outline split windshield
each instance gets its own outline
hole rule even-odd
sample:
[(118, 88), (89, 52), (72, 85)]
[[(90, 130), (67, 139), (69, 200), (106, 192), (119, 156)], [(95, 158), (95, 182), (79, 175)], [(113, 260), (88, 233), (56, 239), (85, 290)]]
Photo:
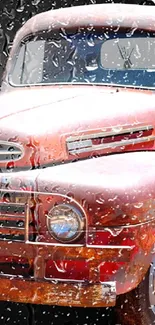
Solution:
[(110, 31), (102, 30), (87, 30), (82, 29), (73, 32), (64, 30), (51, 32), (43, 32), (25, 39), (22, 43), (17, 54), (13, 70), (10, 76), (10, 83), (16, 85), (66, 83), (81, 83), (108, 84), (128, 86), (150, 88), (155, 87), (155, 34), (147, 32), (134, 30), (130, 31), (117, 31), (118, 28)]

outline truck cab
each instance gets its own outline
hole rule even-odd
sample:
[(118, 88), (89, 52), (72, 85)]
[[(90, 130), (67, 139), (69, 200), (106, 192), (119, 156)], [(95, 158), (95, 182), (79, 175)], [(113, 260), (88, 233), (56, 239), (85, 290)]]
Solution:
[[(30, 19), (18, 32), (14, 40), (3, 78), (0, 97), (0, 242), (0, 299), (28, 303), (92, 307), (106, 307), (116, 305), (119, 312), (125, 297), (135, 303), (135, 317), (139, 310), (138, 303), (143, 304), (145, 295), (145, 314), (141, 307), (142, 320), (147, 324), (155, 320), (154, 308), (155, 304), (154, 287), (155, 197), (155, 74), (155, 7), (120, 4), (101, 4), (53, 10), (39, 14)], [(140, 292), (142, 299), (136, 300)]]

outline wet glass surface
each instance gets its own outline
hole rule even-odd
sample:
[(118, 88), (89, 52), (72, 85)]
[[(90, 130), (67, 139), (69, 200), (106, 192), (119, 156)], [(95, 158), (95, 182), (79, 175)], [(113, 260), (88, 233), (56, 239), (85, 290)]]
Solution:
[[(33, 305), (14, 303), (5, 301), (0, 303), (0, 325), (92, 325), (97, 325), (101, 324), (108, 325), (135, 325), (139, 324), (138, 315), (136, 320), (132, 321), (132, 307), (128, 315), (129, 323), (117, 322), (114, 308), (103, 308), (87, 309), (40, 305)], [(4, 0), (0, 2), (0, 79), (1, 79), (9, 52), (16, 32), (26, 21), (34, 15), (43, 11), (74, 5), (102, 3), (104, 1), (98, 1), (92, 0), (88, 1), (80, 0), (62, 0), (58, 1), (44, 0)], [(143, 57), (141, 62), (137, 61), (139, 54), (139, 47), (136, 48), (136, 52), (134, 57), (135, 61), (131, 63), (132, 57), (132, 42), (126, 45), (126, 42), (121, 44), (122, 48), (117, 47), (118, 55), (115, 63), (113, 59), (107, 62), (106, 55), (111, 49), (101, 49), (101, 64), (105, 65), (105, 61), (108, 69), (116, 65), (114, 68), (124, 68), (125, 61), (125, 69), (131, 68), (130, 64), (136, 69), (143, 69), (147, 68), (153, 70), (150, 74), (148, 78), (152, 78), (152, 72), (154, 75), (154, 63), (150, 57), (148, 62), (145, 62), (146, 53), (148, 54), (150, 46), (155, 43), (151, 38), (151, 43), (146, 42), (146, 51), (142, 50)], [(18, 238), (17, 234), (12, 234), (0, 232), (0, 238), (11, 239), (22, 241), (24, 237), (22, 232), (26, 223), (22, 220), (23, 212), (23, 206), (19, 204), (18, 208), (15, 212), (14, 206), (10, 204), (9, 209), (5, 214), (11, 215), (12, 218), (0, 221), (0, 228), (1, 228), (5, 226), (7, 230), (9, 227), (18, 228), (20, 233)], [(33, 277), (32, 263), (26, 259), (12, 259), (8, 257), (0, 261), (0, 274), (7, 275), (8, 273), (14, 275), (20, 275), (26, 278)], [(87, 58), (87, 72), (89, 72), (92, 82), (94, 82), (93, 76), (98, 66), (96, 59), (92, 53), (88, 53)], [(68, 231), (69, 225), (63, 224), (63, 227), (53, 226), (52, 231), (59, 235)], [(120, 315), (123, 309), (124, 313), (128, 313), (128, 299), (124, 297), (124, 301), (119, 301)], [(35, 218), (35, 214), (32, 206), (32, 218), (29, 225), (32, 232), (36, 229)], [(120, 230), (114, 228), (109, 235), (107, 227), (106, 240), (108, 241), (111, 235), (114, 237), (118, 235)], [(56, 70), (59, 65), (59, 59), (55, 56), (53, 59), (53, 66)], [(73, 221), (74, 228), (70, 234), (74, 236), (77, 230), (78, 221)], [(51, 272), (59, 273), (63, 271), (62, 264), (59, 268), (59, 261), (54, 271)], [(29, 68), (31, 71), (33, 62), (30, 57), (26, 57), (30, 64)], [(50, 272), (51, 262), (49, 261), (50, 266), (47, 270), (47, 279), (51, 276)], [(0, 214), (4, 214), (5, 204), (0, 209)], [(36, 238), (34, 234), (28, 239), (33, 242)], [(89, 44), (92, 48), (93, 39), (88, 39)], [(24, 76), (23, 83), (31, 81)], [(99, 196), (99, 205), (105, 201)], [(111, 272), (117, 272), (117, 270), (111, 265)], [(34, 61), (35, 59), (36, 51), (34, 47), (33, 54)], [(127, 51), (124, 55), (123, 46), (127, 47)], [(75, 54), (69, 52), (68, 61), (70, 61), (70, 55)], [(37, 82), (42, 81), (37, 74)], [(93, 139), (94, 143), (98, 143), (98, 139)], [(144, 320), (144, 325), (151, 325)], [(36, 83), (36, 79), (32, 79), (32, 83)], [(8, 197), (3, 202), (8, 203)], [(35, 146), (34, 144), (29, 144), (30, 147)], [(59, 55), (64, 55), (63, 50)], [(7, 168), (12, 170), (12, 165)], [(140, 203), (136, 208), (141, 208)], [(87, 267), (85, 267), (86, 274), (87, 276)], [(126, 2), (124, 1), (113, 1), (116, 2)], [(45, 82), (46, 76), (47, 71), (45, 71)], [(135, 1), (130, 1), (130, 3), (135, 3)], [(14, 218), (16, 214), (19, 218)], [(115, 197), (110, 200), (118, 199)], [(140, 42), (140, 48), (143, 48)], [(127, 54), (127, 63), (125, 60)], [(153, 4), (150, 0), (148, 3)], [(41, 50), (42, 44), (39, 45)], [(100, 233), (98, 233), (99, 238), (100, 240)], [(72, 193), (68, 194), (72, 197)], [(73, 272), (75, 266), (73, 264)], [(67, 274), (67, 266), (65, 271)], [(70, 66), (73, 63), (69, 62)]]
[(89, 31), (89, 29), (77, 30), (72, 32), (66, 28), (62, 31), (37, 33), (33, 36), (28, 37), (21, 45), (16, 55), (17, 58), (9, 79), (11, 84), (15, 86), (50, 84), (81, 84), (93, 84), (108, 85), (113, 84), (117, 85), (154, 88), (155, 84), (155, 64), (154, 60), (155, 52), (155, 37), (154, 33), (142, 32), (136, 32), (135, 27), (131, 32), (123, 30), (109, 32), (104, 29), (100, 29)]

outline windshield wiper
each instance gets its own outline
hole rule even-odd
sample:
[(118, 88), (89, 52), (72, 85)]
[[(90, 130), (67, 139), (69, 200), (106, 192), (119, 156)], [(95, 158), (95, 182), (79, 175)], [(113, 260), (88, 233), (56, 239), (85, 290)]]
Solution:
[(132, 67), (131, 56), (134, 50), (134, 48), (132, 49), (129, 55), (128, 54), (125, 48), (126, 47), (122, 47), (122, 50), (121, 48), (118, 43), (117, 45), (121, 56), (124, 61), (124, 69), (130, 69)]

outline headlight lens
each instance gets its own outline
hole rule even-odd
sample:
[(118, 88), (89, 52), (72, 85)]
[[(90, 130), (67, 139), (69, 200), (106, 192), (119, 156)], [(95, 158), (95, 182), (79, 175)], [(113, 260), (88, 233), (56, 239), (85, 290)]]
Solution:
[(49, 231), (53, 237), (57, 240), (61, 242), (71, 242), (75, 240), (81, 236), (82, 231), (84, 228), (84, 218), (82, 214), (78, 209), (71, 205), (67, 204), (59, 204), (51, 209), (48, 214), (47, 217), (47, 223)]

